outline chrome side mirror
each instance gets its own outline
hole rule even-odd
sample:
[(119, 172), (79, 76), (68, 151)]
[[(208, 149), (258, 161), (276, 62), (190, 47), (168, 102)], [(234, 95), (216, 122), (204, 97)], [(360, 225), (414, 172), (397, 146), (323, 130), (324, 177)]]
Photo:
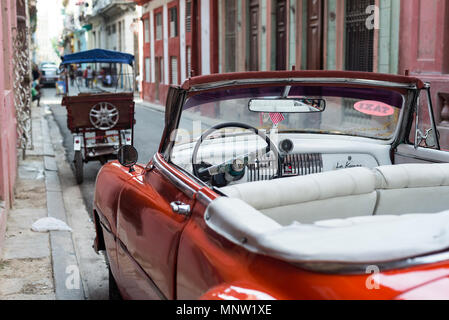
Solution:
[(133, 172), (134, 171), (133, 166), (137, 163), (138, 157), (138, 153), (136, 149), (132, 146), (130, 145), (126, 145), (121, 148), (118, 151), (117, 157), (120, 164), (125, 167), (130, 169), (129, 172)]
[(419, 129), (417, 129), (416, 134), (416, 143), (415, 148), (418, 148), (424, 140), (425, 147), (427, 148), (431, 148), (436, 146), (436, 142), (432, 127), (428, 129), (426, 130), (425, 134)]

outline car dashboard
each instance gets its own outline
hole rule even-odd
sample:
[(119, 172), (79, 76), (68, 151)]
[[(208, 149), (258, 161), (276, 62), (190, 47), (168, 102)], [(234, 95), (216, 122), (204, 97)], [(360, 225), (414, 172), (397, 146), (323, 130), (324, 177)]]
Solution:
[[(226, 185), (232, 185), (250, 182), (271, 180), (277, 178), (300, 176), (357, 167), (373, 168), (384, 165), (391, 165), (390, 151), (391, 144), (365, 138), (342, 136), (302, 135), (295, 134), (283, 135), (275, 143), (279, 157), (279, 163), (274, 152), (270, 152), (255, 159), (245, 164), (244, 172), (239, 178), (228, 181)], [(187, 147), (182, 150), (177, 150), (175, 163), (188, 172), (192, 172), (192, 167)], [(221, 162), (210, 158), (210, 145), (204, 147), (200, 157), (205, 163), (214, 163)], [(241, 155), (249, 150), (240, 150)]]
[[(338, 154), (308, 153), (290, 153), (281, 155), (280, 166), (280, 173), (281, 177), (301, 176), (306, 175), (330, 171), (350, 168), (361, 167), (373, 168), (378, 166), (379, 164), (375, 157), (369, 154), (350, 153)], [(247, 165), (247, 182), (265, 180), (270, 180), (276, 175), (277, 169), (275, 161), (267, 157), (264, 157), (253, 163)]]

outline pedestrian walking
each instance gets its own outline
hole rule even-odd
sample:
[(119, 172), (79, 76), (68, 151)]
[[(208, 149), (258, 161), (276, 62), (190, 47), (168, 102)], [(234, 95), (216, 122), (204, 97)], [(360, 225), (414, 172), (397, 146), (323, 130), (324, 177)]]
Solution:
[(84, 72), (85, 84), (86, 88), (92, 88), (93, 76), (93, 71), (89, 65)]
[(82, 65), (78, 65), (77, 67), (76, 74), (76, 78), (78, 87), (80, 87), (82, 85), (83, 73), (81, 66)]
[(75, 78), (75, 71), (73, 65), (70, 65), (69, 71), (70, 85), (73, 86), (74, 86)]

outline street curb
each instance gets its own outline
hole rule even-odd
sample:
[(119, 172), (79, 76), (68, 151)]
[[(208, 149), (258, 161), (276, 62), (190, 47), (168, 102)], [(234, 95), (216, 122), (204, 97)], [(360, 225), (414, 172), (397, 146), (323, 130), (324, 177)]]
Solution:
[[(51, 254), (54, 278), (55, 294), (57, 300), (85, 300), (84, 288), (80, 276), (80, 270), (71, 232), (63, 231), (50, 231), (50, 238)], [(67, 219), (57, 167), (55, 159), (55, 154), (49, 131), (48, 121), (45, 115), (41, 111), (41, 122), (44, 145), (44, 161), (47, 207), (47, 211), (48, 217), (52, 217), (63, 221), (67, 223)]]

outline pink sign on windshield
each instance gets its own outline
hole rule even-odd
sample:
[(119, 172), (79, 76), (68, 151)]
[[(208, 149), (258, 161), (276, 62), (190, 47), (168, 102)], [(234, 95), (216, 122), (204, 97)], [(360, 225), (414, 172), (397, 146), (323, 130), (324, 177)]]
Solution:
[(374, 116), (383, 117), (390, 116), (394, 114), (395, 112), (395, 108), (387, 104), (381, 102), (375, 101), (371, 101), (367, 100), (365, 101), (361, 101), (354, 104), (354, 108), (358, 111), (365, 114)]

